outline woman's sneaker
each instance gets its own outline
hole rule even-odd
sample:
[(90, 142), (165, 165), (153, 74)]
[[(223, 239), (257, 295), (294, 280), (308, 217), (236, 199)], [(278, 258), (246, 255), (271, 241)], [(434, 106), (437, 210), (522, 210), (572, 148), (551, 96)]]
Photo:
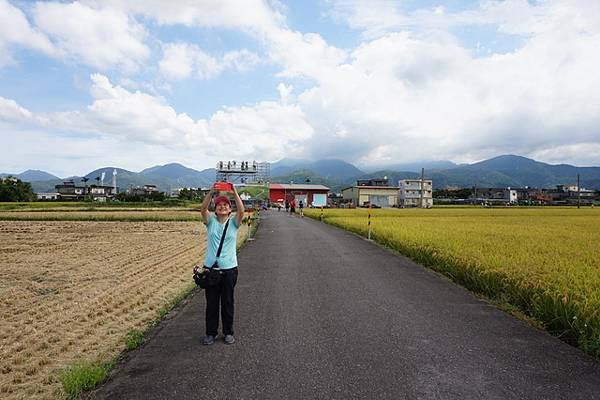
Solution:
[(225, 344), (232, 344), (236, 341), (235, 340), (234, 336), (229, 334), (224, 336), (224, 340)]
[(203, 339), (203, 344), (206, 345), (210, 345), (214, 344), (215, 340), (215, 336), (210, 335), (206, 335)]

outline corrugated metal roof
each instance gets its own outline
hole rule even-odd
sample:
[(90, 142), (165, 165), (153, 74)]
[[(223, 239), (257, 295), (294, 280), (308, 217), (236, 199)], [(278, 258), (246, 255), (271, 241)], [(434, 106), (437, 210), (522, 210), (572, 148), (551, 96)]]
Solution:
[(282, 184), (272, 183), (269, 185), (269, 189), (275, 189), (298, 190), (325, 190), (329, 191), (331, 189), (327, 187), (322, 185), (299, 184)]

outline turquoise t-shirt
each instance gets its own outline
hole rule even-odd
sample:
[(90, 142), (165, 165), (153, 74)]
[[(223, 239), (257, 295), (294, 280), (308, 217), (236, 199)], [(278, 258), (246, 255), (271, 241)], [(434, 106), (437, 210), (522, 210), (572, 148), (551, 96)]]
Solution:
[[(230, 269), (238, 266), (237, 259), (237, 234), (239, 226), (234, 218), (230, 218), (222, 250), (220, 256), (217, 261), (220, 269)], [(221, 224), (218, 220), (215, 215), (210, 215), (206, 226), (207, 230), (207, 248), (204, 265), (208, 267), (212, 267), (216, 259), (216, 255), (225, 225), (225, 223)]]

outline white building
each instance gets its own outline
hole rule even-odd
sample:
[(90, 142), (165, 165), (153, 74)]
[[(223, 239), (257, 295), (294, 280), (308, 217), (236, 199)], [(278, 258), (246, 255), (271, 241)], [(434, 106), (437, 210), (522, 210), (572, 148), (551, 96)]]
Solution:
[(50, 192), (52, 193), (36, 193), (38, 201), (39, 200), (58, 200), (59, 196), (59, 193), (55, 192)]
[(518, 197), (517, 190), (516, 190), (508, 188), (507, 189), (505, 192), (505, 198), (508, 202), (512, 204), (516, 204), (518, 201)]
[(398, 205), (401, 207), (415, 207), (430, 208), (433, 206), (432, 187), (432, 180), (408, 179), (399, 181), (398, 200)]

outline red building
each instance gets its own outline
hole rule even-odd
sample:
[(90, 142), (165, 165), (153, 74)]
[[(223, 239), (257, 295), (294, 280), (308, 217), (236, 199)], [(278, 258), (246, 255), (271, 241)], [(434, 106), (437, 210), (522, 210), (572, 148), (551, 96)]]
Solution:
[(330, 190), (328, 187), (321, 185), (299, 184), (278, 184), (274, 183), (269, 185), (269, 196), (271, 203), (275, 204), (278, 203), (282, 205), (287, 201), (295, 200), (297, 208), (301, 200), (304, 205), (318, 207), (327, 205), (327, 195)]

